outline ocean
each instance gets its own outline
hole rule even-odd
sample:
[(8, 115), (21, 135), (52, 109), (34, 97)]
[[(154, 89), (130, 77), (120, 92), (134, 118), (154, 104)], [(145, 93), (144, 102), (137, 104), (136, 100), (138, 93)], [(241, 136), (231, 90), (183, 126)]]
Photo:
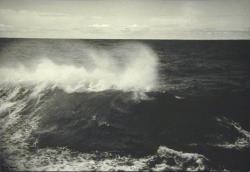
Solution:
[(250, 135), (249, 131), (250, 99), (250, 41), (229, 41), (141, 40), (98, 40), (42, 39), (8, 39), (0, 38), (0, 171), (24, 170), (35, 171), (72, 171), (76, 170), (87, 171), (93, 170), (110, 171), (131, 171), (145, 170), (160, 171), (164, 170), (177, 171), (183, 170), (190, 171), (212, 170), (249, 171), (249, 147)]

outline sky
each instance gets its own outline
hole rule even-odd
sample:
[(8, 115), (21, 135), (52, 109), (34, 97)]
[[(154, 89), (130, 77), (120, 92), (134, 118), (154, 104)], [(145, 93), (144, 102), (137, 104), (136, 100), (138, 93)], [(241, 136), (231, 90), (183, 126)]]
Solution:
[(250, 0), (0, 0), (0, 37), (38, 38), (70, 38), (103, 39), (250, 39)]

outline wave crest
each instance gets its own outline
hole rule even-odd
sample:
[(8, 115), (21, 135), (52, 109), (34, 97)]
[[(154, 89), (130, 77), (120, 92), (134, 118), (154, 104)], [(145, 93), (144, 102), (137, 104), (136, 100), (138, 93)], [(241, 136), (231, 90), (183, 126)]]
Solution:
[(89, 48), (82, 56), (84, 63), (80, 65), (70, 64), (65, 63), (61, 64), (57, 63), (50, 57), (42, 57), (35, 63), (28, 67), (24, 64), (20, 64), (16, 67), (8, 67), (4, 66), (0, 68), (0, 73), (1, 83), (22, 84), (43, 84), (58, 87), (69, 93), (73, 92), (96, 91), (100, 91), (112, 89), (127, 91), (150, 91), (155, 90), (157, 86), (158, 74), (157, 70), (158, 62), (157, 55), (148, 47), (142, 44), (136, 43), (138, 44), (125, 44), (109, 49)]

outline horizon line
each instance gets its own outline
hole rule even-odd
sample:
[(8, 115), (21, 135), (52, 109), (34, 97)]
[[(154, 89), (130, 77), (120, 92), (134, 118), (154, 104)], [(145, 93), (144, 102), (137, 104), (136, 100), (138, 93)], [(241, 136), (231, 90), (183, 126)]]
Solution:
[(219, 41), (250, 41), (250, 38), (215, 38), (208, 39), (198, 38), (80, 38), (82, 37), (76, 38), (71, 38), (67, 37), (63, 38), (45, 37), (0, 37), (0, 39), (47, 39), (64, 40), (157, 40), (161, 41), (168, 40), (179, 41), (177, 40), (184, 41)]

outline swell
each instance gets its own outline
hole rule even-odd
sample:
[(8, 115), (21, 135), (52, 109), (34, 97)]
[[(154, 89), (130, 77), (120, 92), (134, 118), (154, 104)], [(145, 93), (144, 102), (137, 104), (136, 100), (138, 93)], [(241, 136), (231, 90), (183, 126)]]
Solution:
[[(163, 83), (175, 90), (184, 90), (184, 94), (174, 95), (161, 91), (159, 84), (159, 76), (168, 78), (172, 72), (159, 74), (158, 57), (152, 49), (142, 44), (124, 44), (104, 46), (94, 46), (83, 43), (77, 44), (60, 44), (46, 43), (46, 47), (35, 41), (38, 49), (27, 46), (13, 44), (1, 52), (0, 76), (2, 80), (0, 82), (0, 149), (2, 158), (8, 166), (18, 170), (106, 170), (196, 170), (223, 169), (247, 171), (249, 144), (249, 95), (245, 90), (236, 92), (214, 84), (218, 88), (223, 90), (211, 94), (203, 91), (201, 96), (192, 94), (199, 86), (186, 89), (181, 89), (178, 84), (188, 87), (197, 81), (191, 77), (179, 78), (179, 83), (172, 85), (168, 82)], [(178, 68), (174, 69), (172, 73), (190, 75), (182, 65)], [(174, 63), (170, 63), (164, 68), (175, 67)], [(194, 67), (191, 62), (185, 68), (189, 69)], [(204, 81), (204, 91), (210, 86)], [(183, 62), (180, 57), (178, 63)], [(200, 67), (205, 69), (205, 64)], [(187, 78), (191, 82), (185, 82)], [(186, 50), (182, 53), (186, 55)]]
[[(164, 146), (155, 146), (154, 151), (147, 155), (133, 156), (120, 152), (125, 151), (133, 152), (131, 148), (136, 144), (134, 151), (145, 151), (145, 144), (136, 137), (141, 135), (131, 135), (131, 131), (125, 129), (130, 128), (129, 123), (123, 120), (127, 118), (131, 118), (131, 116), (127, 116), (131, 106), (139, 103), (133, 99), (133, 93), (126, 93), (119, 91), (114, 92), (109, 91), (94, 93), (77, 93), (69, 94), (59, 89), (51, 90), (49, 89), (41, 91), (35, 98), (33, 94), (36, 88), (8, 87), (1, 87), (1, 102), (0, 106), (2, 109), (0, 123), (1, 121), (1, 136), (0, 149), (5, 162), (10, 169), (19, 170), (63, 170), (67, 169), (82, 170), (141, 170), (145, 169), (162, 170), (184, 169), (189, 170), (202, 170), (207, 168), (207, 160), (204, 156), (194, 153), (186, 153), (174, 150)], [(127, 104), (126, 113), (118, 111), (115, 107), (119, 105)], [(14, 103), (16, 106), (7, 106), (3, 104), (7, 102)], [(119, 112), (119, 117), (124, 116), (120, 119), (113, 113), (109, 113), (113, 110), (117, 113)], [(120, 136), (116, 135), (117, 129)], [(101, 140), (100, 145), (98, 145), (98, 140)], [(52, 140), (55, 136), (58, 140)], [(78, 148), (73, 146), (78, 144)], [(113, 102), (111, 107), (110, 101)], [(123, 143), (127, 148), (122, 145)], [(102, 103), (109, 102), (106, 104)]]
[[(246, 113), (247, 109), (240, 104), (236, 105), (237, 100), (244, 98), (231, 95), (234, 99), (216, 96), (212, 98), (192, 97), (179, 97), (167, 93), (151, 92), (144, 93), (143, 98), (138, 100), (138, 93), (108, 90), (100, 92), (67, 93), (57, 88), (49, 88), (40, 90), (35, 87), (8, 86), (1, 88), (0, 94), (1, 124), (1, 152), (7, 164), (19, 170), (42, 169), (52, 170), (75, 169), (83, 168), (80, 164), (85, 164), (87, 169), (104, 169), (106, 164), (106, 169), (144, 169), (163, 170), (222, 169), (222, 167), (229, 169), (245, 169), (243, 158), (248, 149), (247, 144), (237, 147), (226, 148), (217, 145), (232, 143), (239, 138), (248, 139), (249, 133), (233, 121), (227, 119), (237, 119), (231, 114), (236, 113), (241, 115)], [(231, 166), (230, 159), (225, 158), (232, 155), (240, 159)], [(234, 105), (234, 112), (226, 108), (230, 102)], [(218, 105), (216, 101), (223, 102), (218, 109), (211, 108)], [(223, 114), (227, 117), (219, 117), (215, 118), (219, 114)], [(214, 155), (221, 155), (219, 161)], [(130, 161), (131, 165), (124, 165)], [(184, 152), (197, 152), (188, 154)], [(231, 133), (231, 135), (224, 134)]]

